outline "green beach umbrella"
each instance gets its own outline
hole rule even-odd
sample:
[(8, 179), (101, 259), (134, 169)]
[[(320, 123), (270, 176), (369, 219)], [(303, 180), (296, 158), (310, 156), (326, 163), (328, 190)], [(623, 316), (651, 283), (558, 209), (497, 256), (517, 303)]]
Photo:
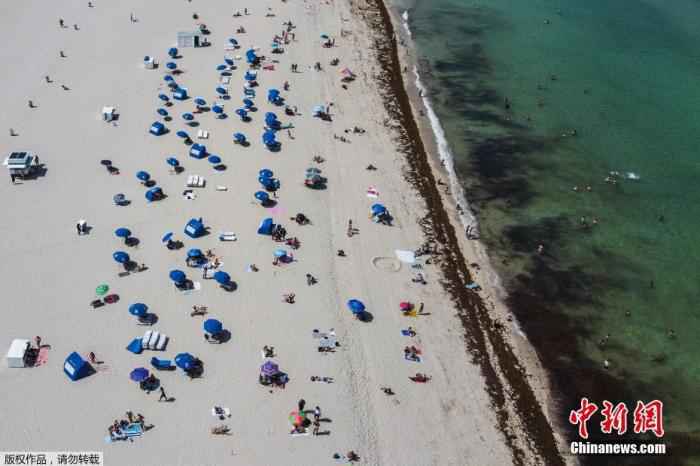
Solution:
[(96, 293), (98, 296), (102, 296), (106, 294), (109, 290), (109, 286), (106, 284), (100, 284), (96, 289)]

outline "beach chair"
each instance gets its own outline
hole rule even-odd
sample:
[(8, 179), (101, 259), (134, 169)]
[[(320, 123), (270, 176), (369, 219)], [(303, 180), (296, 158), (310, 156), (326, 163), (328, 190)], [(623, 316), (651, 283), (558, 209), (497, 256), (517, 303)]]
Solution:
[(208, 139), (209, 137), (209, 132), (205, 130), (201, 129), (198, 132), (197, 137), (200, 139)]
[(173, 364), (171, 360), (161, 359), (160, 359), (156, 357), (152, 357), (150, 362), (153, 367), (158, 370), (175, 370), (176, 366)]
[(204, 187), (206, 183), (205, 178), (197, 175), (189, 175), (186, 182), (186, 187)]
[(233, 232), (220, 232), (219, 236), (219, 240), (222, 241), (236, 241), (237, 239), (237, 235)]
[(130, 344), (126, 347), (127, 350), (135, 354), (141, 354), (143, 350), (142, 340), (141, 338), (137, 338), (133, 340), (132, 340)]

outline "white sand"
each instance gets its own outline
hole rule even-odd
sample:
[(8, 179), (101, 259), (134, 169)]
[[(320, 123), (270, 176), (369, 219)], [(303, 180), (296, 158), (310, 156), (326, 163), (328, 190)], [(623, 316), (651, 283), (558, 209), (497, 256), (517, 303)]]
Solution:
[[(470, 363), (463, 347), (460, 324), (438, 282), (437, 269), (426, 266), (427, 286), (412, 284), (410, 268), (394, 273), (374, 269), (370, 261), (373, 256), (392, 256), (394, 249), (416, 249), (422, 242), (419, 226), (420, 204), (401, 177), (402, 160), (382, 122), (386, 117), (368, 69), (364, 25), (340, 20), (351, 16), (345, 4), (249, 2), (252, 16), (233, 19), (227, 2), (148, 1), (95, 2), (91, 9), (83, 2), (25, 0), (0, 4), (2, 49), (0, 136), (3, 148), (34, 150), (48, 167), (47, 176), (20, 184), (0, 183), (3, 202), (1, 279), (5, 303), (0, 331), (0, 348), (7, 348), (13, 338), (40, 336), (52, 347), (47, 365), (30, 370), (0, 368), (0, 383), (6, 394), (1, 403), (0, 450), (104, 450), (107, 464), (160, 465), (332, 465), (331, 454), (355, 449), (366, 465), (505, 465), (511, 457), (497, 428), (478, 368)], [(147, 71), (140, 65), (143, 55), (155, 55), (162, 65), (178, 31), (192, 29), (195, 10), (212, 31), (210, 48), (182, 50), (180, 83), (211, 102), (226, 39), (242, 24), (249, 33), (237, 35), (241, 56), (252, 43), (280, 63), (275, 72), (259, 71), (258, 110), (251, 123), (241, 123), (233, 112), (240, 102), (245, 64), (233, 73), (227, 120), (216, 120), (210, 112), (196, 118), (212, 135), (205, 145), (228, 165), (228, 171), (216, 174), (206, 161), (191, 159), (174, 132), (185, 127), (178, 115), (193, 108), (192, 100), (172, 106), (171, 134), (157, 138), (146, 134), (160, 104), (156, 96), (164, 87), (163, 68)], [(253, 202), (259, 168), (270, 167), (282, 181), (277, 219), (302, 241), (295, 263), (278, 269), (270, 264), (276, 243), (255, 233), (258, 222), (269, 213)], [(156, 373), (174, 403), (157, 403), (158, 393), (144, 394), (128, 376), (133, 367), (149, 367), (150, 356), (170, 357), (187, 350), (205, 361), (205, 377), (190, 382), (181, 372)], [(155, 328), (172, 337), (166, 352), (134, 356), (123, 348), (144, 331), (127, 312), (129, 303), (146, 302), (160, 319)], [(229, 294), (184, 266), (185, 250), (190, 247), (213, 248), (239, 287)], [(329, 436), (292, 438), (287, 418), (301, 397), (332, 420)], [(141, 413), (156, 427), (132, 443), (105, 444), (106, 427), (127, 410)], [(279, 366), (292, 377), (286, 389), (271, 394), (256, 382), (264, 344), (277, 348)], [(94, 350), (106, 369), (78, 382), (70, 382), (62, 371), (63, 359), (74, 350), (84, 355)], [(203, 304), (233, 333), (230, 343), (209, 346), (202, 338), (202, 318), (188, 316), (192, 304)], [(275, 110), (283, 123), (292, 121), (294, 141), (281, 131), (282, 152), (271, 154), (260, 143), (264, 113)], [(396, 219), (394, 228), (373, 224), (367, 217), (372, 200), (364, 195), (369, 185), (376, 186)], [(330, 189), (312, 192), (302, 185), (303, 173), (314, 155), (322, 155)], [(280, 86), (287, 79), (292, 87), (284, 96), (304, 115), (291, 119), (265, 102), (267, 88)], [(297, 25), (296, 39), (284, 55), (269, 55), (270, 39), (289, 18)], [(111, 253), (125, 248), (134, 260), (151, 268), (146, 272), (119, 279)], [(135, 172), (147, 169), (170, 197), (147, 205)], [(172, 268), (181, 268), (202, 283), (202, 290), (187, 296), (175, 291), (167, 275)], [(335, 354), (317, 353), (311, 330), (335, 328), (342, 346)], [(231, 408), (231, 437), (211, 437), (208, 429), (219, 422), (209, 414), (214, 403)], [(105, 282), (120, 296), (121, 302), (92, 311), (88, 305), (98, 284)], [(206, 175), (209, 185), (191, 202), (180, 197), (186, 174)], [(214, 234), (194, 241), (181, 234), (185, 222), (201, 215)], [(345, 308), (348, 298), (361, 298), (375, 318), (372, 323), (357, 322)], [(398, 302), (424, 302), (429, 316), (413, 319), (400, 316)], [(119, 226), (129, 227), (142, 243), (135, 249), (124, 247), (112, 232)], [(322, 122), (309, 116), (312, 106), (333, 101), (334, 122)], [(178, 252), (165, 250), (159, 238), (171, 229), (187, 248)], [(121, 116), (117, 127), (99, 121), (102, 105), (116, 105)], [(338, 70), (347, 65), (360, 76), (347, 92), (340, 88)], [(405, 362), (402, 350), (409, 343), (421, 347), (425, 357), (421, 364)], [(170, 175), (164, 158), (175, 154), (187, 169), (181, 176)], [(350, 135), (350, 145), (333, 139), (355, 124), (368, 130), (366, 135)], [(242, 130), (253, 143), (248, 149), (232, 145), (231, 133)], [(83, 217), (95, 228), (89, 236), (77, 237), (74, 223)], [(109, 176), (98, 163), (105, 157), (121, 169), (121, 176)], [(407, 377), (419, 371), (434, 377), (428, 385), (413, 384)], [(215, 232), (236, 231), (238, 243), (218, 243)], [(133, 204), (119, 209), (110, 200), (115, 193), (124, 192)], [(303, 211), (314, 225), (298, 227), (287, 218)], [(320, 47), (321, 32), (337, 37), (334, 50)], [(418, 339), (402, 337), (399, 330), (411, 324), (419, 331)], [(310, 383), (311, 375), (335, 377), (335, 384)], [(350, 239), (344, 234), (349, 218), (361, 233)], [(295, 291), (297, 304), (281, 303), (282, 293)], [(320, 283), (309, 288), (304, 277), (310, 271)], [(397, 395), (388, 398), (378, 387), (390, 385)], [(327, 69), (321, 73), (308, 69), (317, 60)], [(266, 6), (274, 6), (275, 18), (264, 18)], [(347, 40), (339, 37), (341, 27), (354, 33)], [(289, 64), (297, 62), (302, 73), (290, 74)], [(245, 272), (248, 263), (258, 264), (259, 273)], [(342, 61), (336, 69), (327, 64), (335, 55)], [(57, 18), (62, 16), (70, 28), (58, 29)], [(380, 169), (372, 173), (363, 169), (370, 162)], [(33, 99), (39, 108), (29, 110), (26, 99)], [(139, 21), (130, 24), (129, 12), (134, 11)], [(227, 192), (216, 192), (215, 185), (229, 186)], [(334, 256), (341, 247), (349, 257)], [(10, 126), (20, 135), (9, 137)]]

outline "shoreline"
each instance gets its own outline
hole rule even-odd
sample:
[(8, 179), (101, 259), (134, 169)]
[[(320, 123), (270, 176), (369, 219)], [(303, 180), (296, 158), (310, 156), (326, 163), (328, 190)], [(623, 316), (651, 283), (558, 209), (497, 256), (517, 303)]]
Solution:
[[(499, 424), (513, 453), (515, 464), (523, 464), (524, 453), (513, 439), (516, 426), (526, 425), (525, 442), (537, 446), (537, 456), (546, 464), (577, 464), (576, 460), (565, 461), (561, 454), (566, 448), (562, 425), (551, 417), (560, 411), (556, 404), (551, 377), (542, 365), (535, 349), (505, 304), (507, 294), (496, 271), (492, 266), (484, 244), (479, 240), (468, 240), (455, 232), (465, 229), (468, 224), (478, 225), (452, 167), (453, 162), (448, 143), (439, 141), (440, 122), (434, 114), (421, 82), (406, 12), (401, 13), (383, 0), (377, 0), (376, 4), (382, 18), (385, 35), (391, 51), (391, 61), (382, 62), (383, 71), (393, 74), (389, 86), (404, 113), (400, 118), (409, 138), (401, 142), (405, 149), (413, 152), (406, 155), (413, 172), (407, 179), (423, 198), (433, 219), (442, 217), (447, 223), (441, 226), (450, 244), (438, 242), (446, 253), (463, 266), (453, 268), (457, 273), (448, 278), (445, 288), (459, 307), (467, 341), (467, 349), (481, 366), (495, 406), (503, 410), (499, 416)], [(478, 328), (489, 341), (482, 341), (487, 354), (491, 353), (497, 360), (493, 368), (489, 360), (474, 354), (475, 346), (469, 344), (469, 334), (474, 317), (481, 324), (489, 322), (490, 326)], [(494, 379), (505, 378), (510, 389), (520, 386), (521, 390), (508, 415), (502, 403), (510, 390)], [(482, 293), (469, 292), (463, 287), (472, 277), (472, 272), (480, 273)], [(441, 192), (436, 181), (445, 176), (449, 179), (449, 187)], [(513, 334), (487, 329), (502, 329), (505, 320), (512, 324)], [(479, 270), (467, 270), (464, 261), (468, 262), (478, 259)], [(479, 316), (468, 316), (462, 305), (466, 303), (476, 308), (471, 310)], [(533, 400), (538, 405), (530, 410), (525, 405)], [(425, 166), (430, 168), (425, 174), (416, 168)], [(415, 77), (415, 82), (407, 78), (410, 71)], [(438, 234), (426, 232), (427, 237), (438, 237)], [(509, 419), (509, 414), (515, 414), (516, 420)]]

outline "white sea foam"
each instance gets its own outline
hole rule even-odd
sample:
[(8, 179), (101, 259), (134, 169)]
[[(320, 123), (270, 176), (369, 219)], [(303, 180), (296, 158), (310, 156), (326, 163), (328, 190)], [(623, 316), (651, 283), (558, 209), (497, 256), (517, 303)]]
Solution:
[(454, 167), (454, 158), (441, 123), (433, 108), (429, 98), (428, 98), (426, 89), (421, 80), (418, 68), (415, 66), (413, 70), (416, 78), (415, 84), (419, 91), (436, 140), (439, 158), (449, 176), (449, 184), (452, 195), (456, 203), (462, 206), (462, 210), (459, 214), (460, 219), (465, 229), (470, 225), (474, 228), (478, 227), (476, 218), (470, 209), (463, 188), (460, 183)]
[(406, 32), (409, 37), (412, 37), (412, 33), (408, 24), (409, 18), (408, 10), (404, 10), (404, 11), (401, 16), (403, 21), (402, 20), (402, 24)]

